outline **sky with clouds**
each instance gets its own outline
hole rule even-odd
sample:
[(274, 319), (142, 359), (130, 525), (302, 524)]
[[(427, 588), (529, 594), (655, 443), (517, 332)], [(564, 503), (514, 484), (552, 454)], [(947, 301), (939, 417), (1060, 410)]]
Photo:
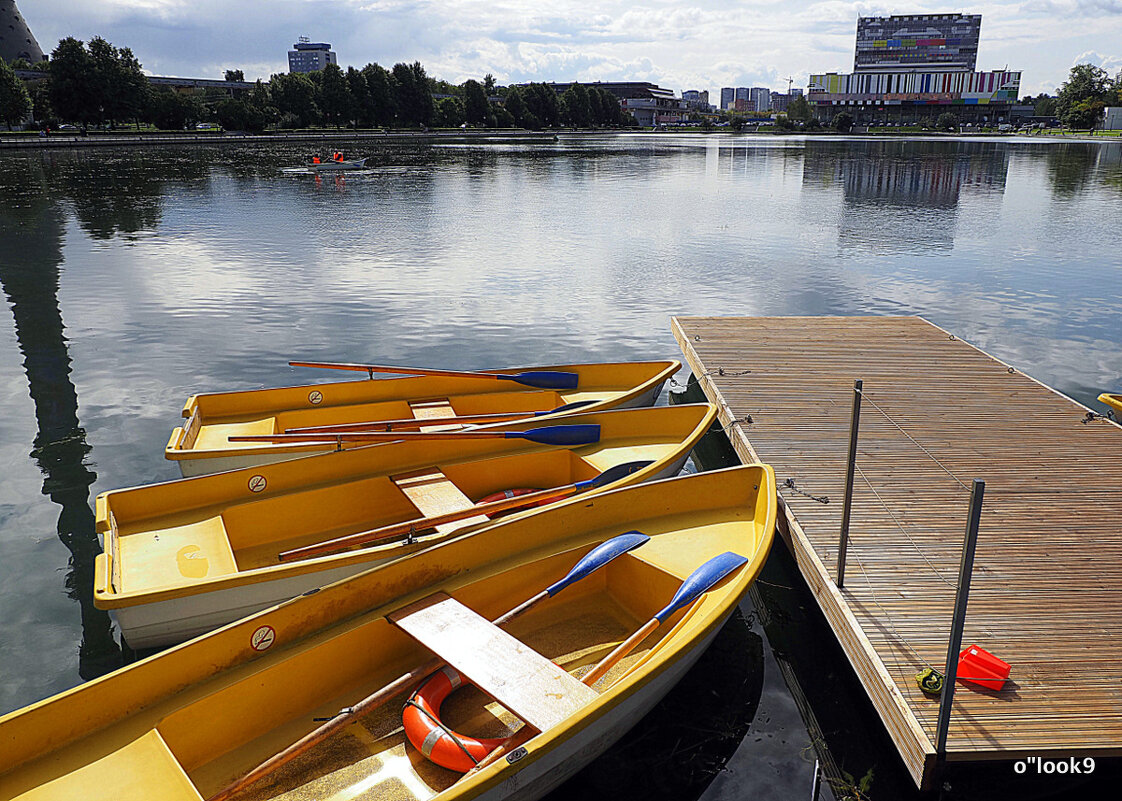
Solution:
[(536, 80), (646, 80), (675, 90), (710, 89), (711, 96), (723, 86), (764, 86), (783, 91), (789, 78), (803, 87), (810, 72), (851, 71), (857, 15), (964, 12), (983, 14), (978, 69), (1022, 69), (1022, 94), (1056, 90), (1074, 63), (1092, 62), (1117, 75), (1122, 68), (1122, 0), (992, 0), (964, 6), (921, 0), (893, 3), (834, 0), (653, 0), (578, 2), (571, 0), (164, 0), (17, 0), (17, 4), (45, 52), (53, 49), (60, 38), (102, 36), (118, 46), (131, 46), (148, 73), (192, 77), (221, 77), (226, 68), (243, 69), (248, 80), (287, 70), (287, 51), (301, 34), (332, 44), (341, 66), (421, 60), (429, 75), (456, 83), (491, 72), (502, 83)]

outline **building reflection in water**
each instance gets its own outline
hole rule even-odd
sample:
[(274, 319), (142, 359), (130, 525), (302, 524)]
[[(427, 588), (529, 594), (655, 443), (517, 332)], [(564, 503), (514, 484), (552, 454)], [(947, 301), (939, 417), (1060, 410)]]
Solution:
[(803, 185), (808, 188), (843, 190), (843, 208), (837, 222), (839, 248), (843, 250), (857, 248), (873, 254), (925, 253), (953, 249), (960, 202), (967, 195), (981, 196), (1004, 193), (1008, 170), (1007, 148), (990, 143), (956, 141), (919, 143), (913, 141), (849, 142), (832, 143), (808, 142), (803, 168)]

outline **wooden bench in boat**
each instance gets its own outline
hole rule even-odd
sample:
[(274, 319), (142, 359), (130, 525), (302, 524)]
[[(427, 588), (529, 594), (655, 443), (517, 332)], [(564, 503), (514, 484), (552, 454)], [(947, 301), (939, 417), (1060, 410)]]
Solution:
[[(444, 514), (469, 509), (475, 505), (460, 489), (437, 468), (434, 467), (392, 477), (394, 483), (420, 511), (422, 517), (433, 517)], [(437, 532), (446, 533), (473, 524), (490, 520), (485, 514), (475, 516), (436, 526)]]
[(458, 423), (439, 425), (438, 421), (442, 418), (456, 417), (456, 413), (447, 397), (420, 401), (410, 401), (409, 406), (414, 419), (432, 420), (437, 424), (418, 427), (419, 431), (459, 430), (462, 426)]
[(437, 593), (389, 615), (389, 620), (428, 648), (469, 679), (481, 690), (538, 731), (546, 731), (596, 699), (598, 693), (520, 641), (444, 593)]

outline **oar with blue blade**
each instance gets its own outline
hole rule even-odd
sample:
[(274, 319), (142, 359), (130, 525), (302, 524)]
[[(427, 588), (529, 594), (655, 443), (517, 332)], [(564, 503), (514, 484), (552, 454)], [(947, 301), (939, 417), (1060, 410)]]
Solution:
[(321, 434), (309, 433), (229, 436), (229, 442), (260, 442), (280, 444), (289, 443), (336, 443), (341, 446), (345, 442), (358, 443), (369, 442), (430, 440), (511, 439), (523, 439), (540, 444), (568, 447), (590, 444), (600, 441), (600, 424), (575, 424), (547, 426), (520, 431), (477, 430), (465, 431), (386, 432), (382, 431), (341, 432)]
[(726, 552), (709, 560), (691, 574), (683, 583), (669, 604), (661, 610), (641, 628), (618, 646), (581, 679), (590, 686), (600, 679), (616, 664), (625, 657), (662, 623), (681, 608), (690, 604), (732, 572), (748, 562), (747, 558), (731, 552)]
[[(344, 709), (325, 723), (232, 782), (207, 799), (207, 801), (225, 801), (273, 772), (409, 689), (419, 681), (442, 667), (443, 660), (435, 658), (399, 677), (355, 704)], [(493, 621), (496, 626), (503, 626), (526, 612), (541, 601), (556, 594), (566, 587), (585, 578), (623, 554), (646, 543), (650, 537), (633, 530), (605, 542), (582, 557), (566, 576), (531, 598)]]
[(562, 405), (553, 409), (530, 412), (518, 412), (494, 413), (436, 418), (407, 418), (318, 426), (295, 427), (286, 429), (284, 433), (325, 433), (411, 430), (429, 426), (472, 425), (520, 420), (539, 416), (566, 413), (600, 402), (596, 400), (582, 400)]
[(445, 514), (405, 521), (282, 552), (277, 556), (282, 563), (342, 551), (353, 547), (376, 544), (405, 536), (410, 538), (417, 533), (450, 523), (485, 515), (532, 506), (565, 498), (587, 490), (603, 487), (645, 468), (654, 462), (646, 460), (615, 465), (591, 479), (570, 484), (473, 506)]
[[(627, 655), (661, 623), (670, 617), (674, 612), (693, 601), (733, 571), (747, 562), (745, 558), (729, 551), (710, 560), (692, 573), (680, 587), (671, 602), (643, 627), (615, 649), (582, 678), (582, 682), (590, 686), (604, 676), (610, 669)], [(472, 776), (506, 754), (524, 744), (537, 733), (532, 726), (523, 726), (520, 730), (494, 749), (470, 771), (464, 777)]]
[(345, 370), (367, 372), (372, 377), (374, 373), (386, 373), (404, 375), (419, 375), (447, 377), (479, 378), (509, 381), (540, 389), (576, 389), (579, 382), (579, 375), (573, 372), (544, 370), (528, 371), (510, 374), (476, 371), (465, 371), (395, 366), (346, 363), (289, 361), (289, 366)]

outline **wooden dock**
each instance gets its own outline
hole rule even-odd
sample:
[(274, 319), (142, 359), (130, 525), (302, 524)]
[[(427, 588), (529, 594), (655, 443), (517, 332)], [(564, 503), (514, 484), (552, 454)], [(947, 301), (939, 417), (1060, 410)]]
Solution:
[[(920, 691), (914, 675), (926, 666), (944, 669), (972, 478), (987, 482), (962, 646), (976, 643), (1012, 664), (1011, 678), (1000, 692), (957, 683), (945, 757), (948, 762), (1122, 755), (1122, 427), (1100, 418), (1084, 423), (1088, 409), (918, 317), (809, 318), (677, 318), (673, 320), (674, 334), (705, 395), (720, 407), (720, 418), (740, 459), (773, 464), (784, 505), (779, 529), (918, 786), (930, 789), (939, 763), (934, 746), (939, 700)], [(864, 381), (850, 532), (843, 589), (835, 581), (855, 378)]]

